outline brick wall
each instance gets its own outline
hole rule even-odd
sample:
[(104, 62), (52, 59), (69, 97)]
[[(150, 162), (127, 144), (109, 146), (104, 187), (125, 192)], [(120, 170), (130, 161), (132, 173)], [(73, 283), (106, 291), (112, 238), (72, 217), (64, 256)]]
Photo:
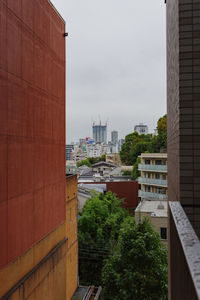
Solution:
[(196, 0), (167, 0), (167, 18), (168, 28), (167, 32), (168, 50), (168, 175), (168, 183), (169, 187), (168, 192), (170, 201), (179, 200), (198, 234), (200, 235), (199, 225), (200, 221), (200, 184), (199, 186), (200, 178), (200, 3)]
[(66, 176), (66, 235), (68, 240), (67, 243), (66, 278), (66, 300), (70, 300), (74, 293), (77, 287), (78, 283), (78, 238), (77, 234), (78, 216), (78, 210), (77, 187), (77, 176), (75, 175)]

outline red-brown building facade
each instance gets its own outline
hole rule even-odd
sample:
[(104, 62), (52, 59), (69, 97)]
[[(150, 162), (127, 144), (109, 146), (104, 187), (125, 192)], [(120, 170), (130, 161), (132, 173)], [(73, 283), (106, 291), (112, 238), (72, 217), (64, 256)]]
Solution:
[[(49, 0), (0, 0), (0, 7), (0, 298), (7, 299), (47, 299), (65, 299), (66, 289), (65, 285), (67, 240), (66, 232), (65, 153), (65, 23)], [(35, 276), (37, 283), (32, 276), (38, 272), (41, 276)], [(28, 280), (32, 280), (33, 286), (26, 284)], [(58, 273), (61, 278), (57, 280)]]

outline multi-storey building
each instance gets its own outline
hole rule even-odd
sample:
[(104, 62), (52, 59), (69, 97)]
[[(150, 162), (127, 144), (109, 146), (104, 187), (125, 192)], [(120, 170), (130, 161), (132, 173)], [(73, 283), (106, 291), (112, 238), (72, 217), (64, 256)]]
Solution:
[(135, 131), (139, 133), (137, 134), (148, 134), (148, 126), (141, 123), (139, 125), (135, 125), (134, 130)]
[(200, 299), (200, 244), (199, 240), (200, 234), (200, 37), (200, 2), (196, 0), (166, 0), (167, 12), (167, 119), (167, 124), (168, 141), (167, 145), (168, 157), (168, 189), (169, 211), (169, 234), (170, 238), (169, 247), (169, 300), (188, 300), (186, 299), (195, 300)]
[(120, 152), (123, 144), (124, 144), (125, 140), (126, 139), (119, 139), (118, 146), (118, 152)]
[(105, 143), (106, 145), (107, 141), (107, 127), (106, 123), (105, 125), (100, 125), (102, 124), (97, 125), (93, 124), (92, 128), (93, 132), (93, 138), (96, 143)]
[(72, 297), (77, 287), (78, 279), (78, 240), (77, 227), (78, 217), (77, 219), (78, 213), (78, 200), (77, 179), (77, 175), (66, 175), (66, 230), (67, 242), (66, 265), (66, 274), (65, 278), (66, 282), (66, 298), (63, 298), (63, 300), (70, 300)]
[(112, 144), (116, 145), (118, 142), (118, 131), (112, 131), (111, 134), (111, 140)]
[(37, 299), (62, 299), (70, 299), (77, 286), (77, 234), (76, 230), (77, 214), (73, 207), (72, 214), (66, 216), (66, 206), (68, 211), (68, 205), (76, 206), (75, 194), (73, 194), (73, 201), (66, 204), (65, 149), (65, 23), (53, 6), (48, 0), (9, 1), (4, 0), (0, 2), (0, 127), (0, 299), (18, 299), (22, 300)]
[(167, 245), (167, 232), (168, 216), (167, 201), (146, 200), (144, 198), (139, 204), (135, 210), (135, 217), (136, 223), (138, 223), (145, 218), (148, 217), (155, 230), (156, 230), (164, 244)]
[(67, 161), (72, 159), (71, 154), (74, 149), (74, 145), (70, 144), (67, 144), (66, 147), (66, 159)]
[(147, 215), (155, 229), (159, 234), (164, 243), (167, 244), (167, 222), (168, 224), (167, 215), (167, 153), (142, 153), (140, 157), (141, 161), (137, 168), (141, 171), (141, 177), (138, 178), (138, 182), (141, 187), (139, 191), (138, 195), (141, 199), (141, 201), (137, 207), (135, 211), (135, 218), (137, 223)]
[(87, 153), (87, 157), (100, 157), (103, 153), (102, 149), (102, 145), (100, 144), (87, 144), (86, 149)]
[(140, 157), (141, 158), (141, 162), (138, 166), (138, 170), (142, 171), (141, 172), (141, 177), (138, 178), (138, 182), (141, 186), (141, 188), (139, 192), (139, 197), (141, 197), (141, 199), (154, 200), (167, 200), (167, 154), (165, 153), (142, 153)]

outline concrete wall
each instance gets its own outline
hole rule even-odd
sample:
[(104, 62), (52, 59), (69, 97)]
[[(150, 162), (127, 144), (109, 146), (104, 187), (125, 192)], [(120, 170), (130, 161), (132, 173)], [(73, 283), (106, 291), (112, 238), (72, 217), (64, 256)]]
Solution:
[[(167, 228), (168, 226), (168, 218), (166, 217), (152, 217), (151, 215), (151, 211), (150, 213), (146, 212), (142, 212), (138, 211), (139, 212), (135, 212), (135, 219), (137, 224), (140, 220), (142, 220), (147, 217), (150, 221), (152, 225), (155, 230), (159, 235), (160, 237), (160, 228), (162, 227)], [(162, 241), (167, 247), (167, 240), (162, 240)]]

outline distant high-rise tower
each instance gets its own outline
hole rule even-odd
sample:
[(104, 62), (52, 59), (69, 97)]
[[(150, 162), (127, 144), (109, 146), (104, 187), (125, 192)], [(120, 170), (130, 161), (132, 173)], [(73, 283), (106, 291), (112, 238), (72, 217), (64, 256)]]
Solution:
[(134, 129), (134, 131), (138, 132), (138, 134), (148, 134), (148, 126), (141, 123), (140, 124), (135, 126)]
[(116, 131), (112, 131), (111, 134), (111, 142), (116, 145), (118, 142), (118, 132)]
[(96, 141), (94, 142), (103, 143), (107, 143), (107, 124), (103, 125), (101, 125), (101, 123), (98, 125), (93, 124), (93, 139)]

